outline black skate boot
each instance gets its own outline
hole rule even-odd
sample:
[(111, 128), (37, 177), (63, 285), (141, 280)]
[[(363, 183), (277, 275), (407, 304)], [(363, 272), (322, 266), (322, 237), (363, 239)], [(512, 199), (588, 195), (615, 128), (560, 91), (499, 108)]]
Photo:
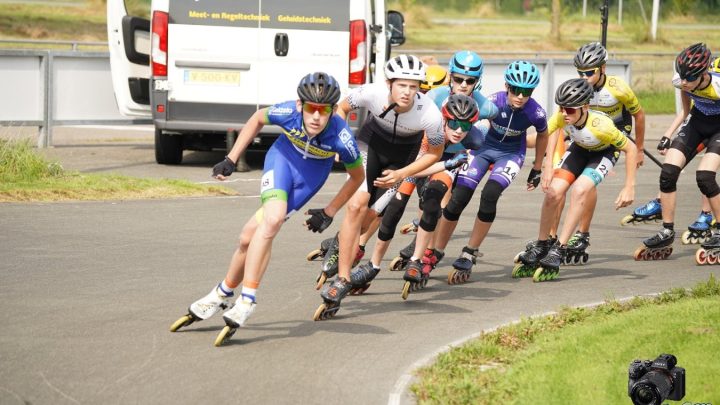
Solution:
[(556, 242), (549, 250), (545, 256), (538, 262), (539, 266), (533, 274), (533, 282), (541, 282), (556, 279), (559, 273), (559, 266), (564, 262), (566, 253), (566, 246), (562, 246)]
[(338, 311), (342, 300), (349, 292), (352, 287), (352, 283), (348, 280), (338, 276), (331, 284), (325, 287), (321, 293), (321, 296), (324, 301), (315, 312), (313, 319), (316, 321), (332, 318)]
[(378, 268), (374, 268), (371, 262), (370, 261), (355, 268), (351, 272), (351, 277), (352, 287), (350, 291), (350, 295), (361, 295), (369, 288), (372, 281), (381, 270)]
[(644, 240), (642, 246), (636, 249), (633, 256), (635, 260), (665, 260), (670, 256), (673, 250), (672, 244), (674, 240), (675, 234), (674, 230), (664, 228), (652, 236)]
[(534, 243), (528, 244), (526, 250), (516, 255), (514, 262), (516, 263), (511, 273), (511, 277), (516, 278), (529, 277), (533, 276), (538, 266), (539, 260), (547, 254), (551, 246), (550, 240), (539, 240)]
[(418, 260), (409, 261), (405, 267), (405, 272), (403, 278), (405, 281), (401, 295), (404, 301), (406, 300), (410, 292), (413, 291), (419, 290), (423, 280), (423, 266), (422, 262)]
[(460, 257), (453, 262), (453, 268), (455, 269), (448, 274), (448, 283), (449, 285), (466, 283), (469, 278), (474, 264), (476, 264), (476, 260), (478, 256), (478, 249), (472, 249), (466, 245), (462, 250)]
[(563, 263), (565, 265), (582, 265), (586, 264), (589, 258), (589, 254), (585, 251), (590, 244), (589, 241), (589, 233), (577, 231), (570, 239), (567, 245), (566, 254)]
[(416, 244), (416, 235), (410, 244), (400, 250), (399, 255), (392, 260), (390, 264), (390, 271), (398, 271), (403, 270), (412, 256), (414, 252)]
[(326, 254), (333, 242), (337, 237), (337, 233), (336, 236), (330, 238), (324, 239), (321, 243), (320, 248), (312, 251), (306, 257), (307, 261), (312, 261), (324, 258)]
[(716, 265), (720, 260), (720, 231), (716, 230), (709, 239), (706, 240), (696, 252), (695, 258), (698, 265)]
[(338, 271), (339, 249), (339, 244), (338, 235), (336, 235), (329, 246), (323, 258), (321, 266), (321, 271), (316, 280), (316, 289), (320, 290), (326, 281), (336, 275)]

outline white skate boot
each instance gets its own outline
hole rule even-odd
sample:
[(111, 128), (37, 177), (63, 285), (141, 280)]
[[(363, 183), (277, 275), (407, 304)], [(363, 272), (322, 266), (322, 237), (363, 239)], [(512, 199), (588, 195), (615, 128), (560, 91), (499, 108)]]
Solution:
[(223, 314), (223, 318), (226, 324), (226, 325), (215, 340), (215, 346), (218, 347), (222, 345), (232, 337), (238, 328), (242, 327), (250, 316), (254, 311), (257, 303), (244, 300), (240, 300), (234, 307)]
[(206, 320), (221, 310), (232, 308), (234, 304), (232, 301), (235, 295), (226, 296), (220, 293), (218, 287), (215, 287), (209, 294), (193, 303), (189, 308), (190, 313), (201, 320)]

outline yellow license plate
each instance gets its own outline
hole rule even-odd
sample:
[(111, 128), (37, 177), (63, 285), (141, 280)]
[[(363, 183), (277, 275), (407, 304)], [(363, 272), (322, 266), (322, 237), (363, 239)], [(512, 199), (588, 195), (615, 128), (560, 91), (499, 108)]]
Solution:
[(184, 79), (185, 83), (192, 84), (228, 85), (233, 86), (240, 86), (240, 72), (224, 71), (210, 71), (186, 70)]

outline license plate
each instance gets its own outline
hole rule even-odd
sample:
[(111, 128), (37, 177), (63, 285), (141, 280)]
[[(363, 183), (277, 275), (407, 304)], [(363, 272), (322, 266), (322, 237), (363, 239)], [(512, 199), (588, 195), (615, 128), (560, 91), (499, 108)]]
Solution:
[(185, 70), (184, 75), (184, 82), (188, 84), (216, 85), (235, 86), (240, 86), (240, 72), (234, 71), (214, 71), (192, 70)]

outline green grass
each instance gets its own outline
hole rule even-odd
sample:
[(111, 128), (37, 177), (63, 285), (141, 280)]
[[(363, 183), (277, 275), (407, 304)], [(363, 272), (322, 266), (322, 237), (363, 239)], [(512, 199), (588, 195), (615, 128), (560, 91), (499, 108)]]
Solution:
[(636, 95), (639, 99), (645, 113), (648, 114), (675, 114), (675, 91), (672, 89), (663, 89), (665, 90), (655, 91), (647, 90), (639, 91)]
[(435, 364), (417, 371), (420, 381), (411, 388), (421, 403), (466, 404), (554, 403), (563, 404), (614, 404), (627, 403), (627, 367), (635, 358), (652, 359), (663, 352), (677, 355), (678, 365), (687, 368), (686, 401), (720, 403), (720, 387), (717, 383), (720, 367), (715, 355), (720, 341), (720, 285), (712, 275), (709, 280), (689, 290), (675, 289), (653, 298), (637, 298), (624, 303), (610, 301), (593, 309), (563, 308), (557, 315), (523, 320), (518, 324), (504, 327), (439, 356)]
[(0, 202), (56, 201), (69, 200), (115, 200), (164, 198), (218, 195), (236, 195), (233, 190), (223, 187), (200, 185), (184, 180), (167, 180), (143, 179), (117, 175), (86, 174), (65, 171), (59, 163), (48, 161), (37, 153), (28, 140), (13, 141), (0, 139)]

